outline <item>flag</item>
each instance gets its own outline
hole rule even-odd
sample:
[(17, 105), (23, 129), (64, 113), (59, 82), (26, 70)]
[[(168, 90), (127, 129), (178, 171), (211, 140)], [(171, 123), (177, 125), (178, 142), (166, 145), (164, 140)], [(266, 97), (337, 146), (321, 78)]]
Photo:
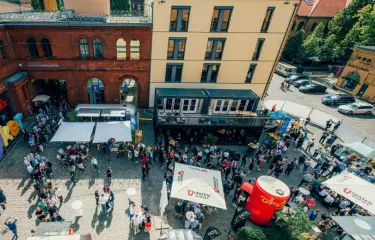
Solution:
[(213, 227), (209, 227), (206, 231), (205, 235), (204, 236), (203, 240), (211, 240), (221, 235), (221, 233), (217, 228)]
[(231, 227), (235, 230), (236, 230), (244, 225), (248, 218), (251, 214), (250, 210), (242, 209), (239, 211), (236, 210), (236, 212), (233, 218), (231, 223)]

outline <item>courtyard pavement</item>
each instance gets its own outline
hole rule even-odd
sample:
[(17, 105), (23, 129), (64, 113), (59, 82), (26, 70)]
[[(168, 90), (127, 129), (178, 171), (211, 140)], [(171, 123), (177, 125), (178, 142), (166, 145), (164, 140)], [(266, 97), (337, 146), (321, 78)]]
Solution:
[[(66, 220), (75, 222), (75, 231), (79, 234), (91, 233), (94, 239), (109, 239), (113, 240), (122, 239), (157, 239), (160, 234), (160, 217), (159, 204), (160, 194), (164, 174), (157, 163), (151, 167), (149, 178), (144, 183), (141, 179), (141, 163), (136, 164), (125, 158), (116, 159), (115, 152), (111, 154), (109, 164), (106, 155), (97, 151), (96, 146), (92, 146), (92, 155), (97, 157), (100, 173), (94, 172), (89, 163), (85, 163), (85, 172), (77, 170), (76, 178), (78, 182), (74, 187), (70, 180), (70, 176), (67, 168), (56, 162), (56, 153), (59, 148), (68, 144), (50, 143), (45, 148), (45, 155), (54, 164), (52, 178), (54, 186), (57, 186), (64, 191), (64, 202), (60, 210), (60, 215)], [(0, 185), (7, 197), (7, 207), (0, 219), (0, 223), (10, 216), (18, 219), (18, 224), (19, 239), (24, 240), (33, 235), (29, 232), (35, 227), (35, 216), (34, 212), (37, 199), (31, 182), (24, 166), (23, 159), (28, 152), (27, 142), (21, 140), (11, 149), (9, 153), (0, 163)], [(142, 232), (134, 236), (129, 228), (130, 221), (127, 215), (129, 197), (138, 207), (142, 204), (149, 206), (150, 212), (153, 217), (153, 225), (151, 234)], [(115, 195), (115, 206), (113, 212), (104, 216), (99, 216), (100, 209), (95, 206), (94, 190), (101, 190), (106, 181), (105, 170), (110, 166), (113, 170), (113, 179), (111, 187)], [(215, 226), (222, 232), (222, 236), (217, 239), (225, 239), (230, 229), (230, 222), (235, 210), (228, 199), (227, 210), (216, 210), (211, 215), (207, 215), (202, 230), (198, 232), (203, 236), (208, 226)], [(183, 221), (174, 218), (174, 207), (177, 201), (171, 198), (163, 219), (163, 228), (183, 228)], [(152, 121), (144, 121), (140, 123), (143, 131), (143, 141), (146, 145), (154, 143)], [(290, 186), (296, 186), (300, 180), (302, 175), (300, 171), (293, 171), (290, 177), (281, 176), (280, 179)], [(83, 216), (75, 219), (71, 204), (76, 200), (83, 201)], [(222, 148), (230, 148), (242, 153), (246, 151), (247, 146), (218, 146)], [(290, 149), (287, 153), (290, 159), (300, 156), (300, 150)], [(248, 174), (246, 180), (264, 174), (268, 168), (267, 165), (264, 170)], [(128, 196), (126, 192), (127, 188), (136, 188), (136, 196)], [(311, 133), (320, 137), (321, 130), (309, 126)], [(6, 240), (13, 237), (8, 233), (0, 238)]]

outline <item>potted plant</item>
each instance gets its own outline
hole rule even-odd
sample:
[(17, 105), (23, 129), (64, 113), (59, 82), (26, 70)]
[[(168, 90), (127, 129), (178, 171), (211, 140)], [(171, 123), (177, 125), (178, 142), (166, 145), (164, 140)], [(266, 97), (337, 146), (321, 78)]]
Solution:
[(174, 118), (172, 114), (171, 113), (167, 113), (166, 116), (166, 122), (168, 123), (172, 123), (174, 120)]
[(212, 133), (208, 134), (204, 137), (203, 146), (203, 147), (207, 147), (211, 145), (212, 144), (216, 144), (218, 138), (212, 134), (210, 134)]

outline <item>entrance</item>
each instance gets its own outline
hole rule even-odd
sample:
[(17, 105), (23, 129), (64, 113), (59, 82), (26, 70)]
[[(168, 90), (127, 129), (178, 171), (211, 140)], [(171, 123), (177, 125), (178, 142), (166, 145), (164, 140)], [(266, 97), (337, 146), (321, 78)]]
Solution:
[(129, 104), (131, 104), (137, 106), (138, 100), (138, 93), (137, 84), (135, 80), (128, 78), (129, 79), (124, 79), (124, 80), (121, 85), (120, 90), (120, 104), (124, 105)]
[(104, 103), (104, 86), (102, 81), (98, 78), (92, 78), (88, 80), (87, 87), (89, 102), (91, 104), (99, 104)]
[(68, 99), (66, 83), (66, 81), (61, 79), (51, 80), (53, 79), (43, 80), (39, 80), (39, 79), (34, 81), (35, 91), (36, 95), (46, 95), (50, 96), (52, 101), (57, 100)]
[(367, 84), (363, 84), (360, 89), (358, 93), (357, 92), (357, 96), (362, 97), (366, 91), (368, 87), (368, 85)]

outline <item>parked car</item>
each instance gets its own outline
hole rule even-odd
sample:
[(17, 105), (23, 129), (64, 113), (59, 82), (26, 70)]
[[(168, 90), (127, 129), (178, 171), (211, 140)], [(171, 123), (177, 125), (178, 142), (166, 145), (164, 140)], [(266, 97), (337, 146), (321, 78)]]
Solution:
[(322, 93), (326, 92), (327, 88), (326, 86), (321, 85), (313, 83), (314, 84), (310, 84), (300, 87), (299, 86), (299, 91), (305, 93)]
[(345, 94), (332, 94), (334, 95), (329, 95), (322, 98), (322, 103), (326, 105), (337, 106), (343, 105), (356, 102), (355, 101), (355, 98), (352, 96)]
[(296, 81), (304, 79), (309, 79), (309, 76), (302, 74), (300, 74), (296, 73), (289, 76), (290, 77), (285, 78), (285, 82), (289, 84), (294, 84)]
[(338, 112), (350, 115), (353, 114), (373, 114), (374, 112), (374, 106), (368, 103), (352, 103), (350, 104), (344, 105), (339, 107), (338, 110)]
[(301, 80), (299, 80), (294, 82), (294, 86), (298, 88), (302, 86), (306, 86), (307, 85), (312, 84), (312, 81), (305, 79)]

